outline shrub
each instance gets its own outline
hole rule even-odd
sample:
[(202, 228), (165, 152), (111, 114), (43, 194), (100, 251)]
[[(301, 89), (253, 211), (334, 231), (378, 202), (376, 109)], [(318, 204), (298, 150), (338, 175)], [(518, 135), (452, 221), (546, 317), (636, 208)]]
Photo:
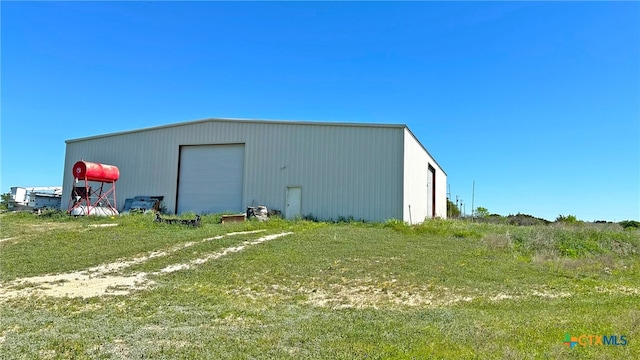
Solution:
[(631, 220), (625, 220), (618, 223), (625, 229), (636, 229), (640, 228), (640, 223), (639, 221)]
[(508, 215), (508, 223), (513, 225), (522, 226), (546, 225), (550, 222), (549, 221), (526, 214), (517, 213), (516, 215)]
[(491, 214), (483, 217), (479, 217), (476, 219), (478, 222), (494, 224), (505, 224), (519, 226), (526, 226), (545, 225), (549, 224), (549, 221), (545, 219), (535, 217), (531, 215), (518, 213), (515, 215), (510, 214), (505, 217), (498, 214)]
[(460, 211), (456, 205), (448, 199), (447, 200), (447, 213), (449, 218), (456, 218), (460, 216)]
[(488, 217), (490, 214), (489, 210), (486, 208), (482, 207), (478, 207), (475, 211), (476, 216), (484, 218), (484, 217)]
[(0, 195), (0, 209), (4, 210), (8, 209), (8, 206), (11, 194), (7, 192)]
[(574, 215), (566, 215), (568, 216), (559, 215), (556, 219), (555, 221), (559, 223), (563, 223), (574, 224), (579, 222), (576, 216)]

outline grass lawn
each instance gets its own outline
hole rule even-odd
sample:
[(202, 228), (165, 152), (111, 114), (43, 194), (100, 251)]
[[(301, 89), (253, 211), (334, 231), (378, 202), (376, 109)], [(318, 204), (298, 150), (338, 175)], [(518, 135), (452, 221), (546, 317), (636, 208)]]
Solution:
[[(476, 358), (525, 359), (529, 358), (604, 359), (640, 358), (640, 232), (609, 225), (542, 226), (520, 227), (438, 219), (413, 228), (395, 221), (382, 224), (342, 223), (336, 224), (278, 220), (219, 225), (215, 216), (204, 216), (201, 228), (153, 223), (153, 216), (137, 215), (108, 218), (78, 218), (5, 213), (0, 216), (0, 359), (50, 359), (277, 358), (345, 359)], [(625, 337), (626, 345), (588, 345), (588, 337), (571, 349), (563, 343), (566, 334), (575, 337), (586, 335)]]

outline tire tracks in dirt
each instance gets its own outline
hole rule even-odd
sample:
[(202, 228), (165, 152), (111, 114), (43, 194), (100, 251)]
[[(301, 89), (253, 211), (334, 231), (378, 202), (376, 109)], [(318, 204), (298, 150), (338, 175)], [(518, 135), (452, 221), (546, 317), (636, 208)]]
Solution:
[(14, 280), (6, 284), (0, 284), (0, 301), (21, 297), (38, 296), (81, 298), (114, 295), (126, 295), (135, 290), (145, 290), (156, 283), (148, 276), (159, 276), (178, 271), (190, 269), (194, 267), (230, 254), (239, 252), (248, 247), (289, 235), (294, 233), (286, 232), (262, 236), (257, 239), (245, 241), (239, 244), (188, 262), (169, 265), (159, 271), (150, 273), (142, 272), (126, 275), (117, 275), (113, 273), (155, 258), (166, 256), (195, 245), (209, 241), (217, 240), (230, 236), (253, 234), (266, 231), (264, 229), (244, 232), (233, 232), (197, 241), (184, 243), (162, 251), (153, 251), (146, 254), (132, 259), (103, 264), (83, 270), (59, 274), (28, 277)]

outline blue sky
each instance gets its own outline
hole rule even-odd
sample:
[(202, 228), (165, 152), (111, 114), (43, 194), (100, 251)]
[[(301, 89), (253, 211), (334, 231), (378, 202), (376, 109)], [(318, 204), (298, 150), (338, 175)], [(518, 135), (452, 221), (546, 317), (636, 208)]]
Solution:
[(460, 196), (471, 212), (472, 184), (475, 180), (475, 205), (503, 215), (520, 212), (553, 220), (560, 214), (573, 214), (583, 220), (640, 220), (640, 2), (533, 2), (262, 2), (258, 3), (196, 2), (1, 2), (1, 193), (13, 186), (61, 185), (66, 139), (213, 117), (407, 124), (446, 171), (452, 197)]

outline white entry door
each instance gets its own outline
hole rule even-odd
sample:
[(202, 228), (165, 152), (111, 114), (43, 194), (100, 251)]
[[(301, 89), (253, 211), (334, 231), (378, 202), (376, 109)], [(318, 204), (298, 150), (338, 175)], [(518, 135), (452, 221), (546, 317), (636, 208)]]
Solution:
[(287, 187), (285, 217), (288, 219), (296, 218), (301, 216), (301, 187)]

